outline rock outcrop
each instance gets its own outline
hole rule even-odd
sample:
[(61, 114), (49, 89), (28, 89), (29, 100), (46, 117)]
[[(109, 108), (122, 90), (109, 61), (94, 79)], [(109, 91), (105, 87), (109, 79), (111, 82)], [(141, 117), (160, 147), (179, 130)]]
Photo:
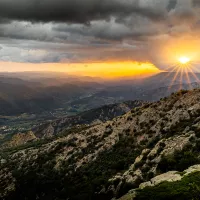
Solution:
[(33, 142), (33, 141), (37, 140), (37, 138), (32, 131), (30, 131), (26, 133), (20, 133), (13, 135), (13, 138), (12, 136), (11, 140), (4, 144), (3, 145), (2, 147), (5, 148), (14, 147), (19, 146), (25, 144), (29, 142)]
[(170, 171), (166, 173), (159, 175), (151, 179), (150, 181), (142, 183), (138, 186), (140, 187), (133, 190), (130, 190), (127, 194), (120, 198), (120, 200), (134, 200), (137, 196), (138, 189), (141, 190), (145, 189), (147, 187), (153, 187), (165, 182), (173, 182), (180, 181), (185, 177), (196, 172), (200, 172), (200, 165), (193, 165), (195, 166), (191, 166), (187, 169), (182, 172), (174, 171)]

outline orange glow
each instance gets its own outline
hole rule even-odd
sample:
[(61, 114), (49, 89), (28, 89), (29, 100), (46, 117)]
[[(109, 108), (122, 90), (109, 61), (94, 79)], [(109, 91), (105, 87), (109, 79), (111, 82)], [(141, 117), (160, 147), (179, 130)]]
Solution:
[[(199, 51), (200, 41), (192, 38), (188, 38), (186, 37), (184, 38), (179, 38), (181, 39), (176, 38), (176, 40), (172, 39), (165, 41), (161, 42), (160, 47), (157, 51), (159, 52), (161, 56), (160, 60), (162, 60), (168, 63), (176, 63), (177, 61), (177, 59), (180, 63), (185, 64), (189, 62), (190, 60), (194, 62), (199, 62), (200, 53)], [(188, 55), (186, 56), (183, 55)]]
[(118, 62), (96, 63), (42, 63), (38, 64), (26, 63), (18, 63), (4, 62), (0, 62), (0, 71), (10, 71), (14, 72), (19, 71), (48, 71), (65, 72), (68, 74), (81, 76), (85, 76), (100, 77), (110, 79), (124, 77), (143, 77), (154, 74), (160, 72), (160, 70), (150, 63), (127, 62)]
[(126, 62), (121, 62), (117, 63), (113, 62), (115, 63), (91, 63), (85, 64), (85, 68), (82, 67), (82, 64), (75, 64), (74, 70), (70, 72), (73, 74), (77, 74), (81, 75), (83, 74), (89, 76), (99, 76), (110, 79), (115, 78), (123, 77), (140, 76), (146, 76), (151, 74), (158, 73), (159, 71), (155, 66), (149, 63)]

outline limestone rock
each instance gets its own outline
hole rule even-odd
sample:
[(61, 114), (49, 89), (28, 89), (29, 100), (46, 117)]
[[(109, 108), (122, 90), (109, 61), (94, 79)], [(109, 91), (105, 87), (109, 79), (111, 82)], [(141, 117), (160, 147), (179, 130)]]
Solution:
[(200, 171), (200, 165), (195, 165), (190, 167), (184, 171), (184, 176), (186, 176), (194, 172)]
[(151, 179), (151, 180), (152, 185), (157, 185), (162, 182), (166, 181), (168, 182), (172, 182), (176, 181), (181, 180), (182, 177), (181, 176), (177, 171), (169, 171), (169, 172), (162, 174)]

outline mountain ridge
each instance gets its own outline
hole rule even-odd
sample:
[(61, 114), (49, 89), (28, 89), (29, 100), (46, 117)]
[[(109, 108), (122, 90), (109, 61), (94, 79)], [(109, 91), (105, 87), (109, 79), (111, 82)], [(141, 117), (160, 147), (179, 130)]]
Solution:
[[(11, 197), (22, 199), (35, 199), (36, 195), (41, 199), (64, 199), (68, 198), (73, 200), (86, 199), (102, 199), (109, 200), (113, 198), (119, 198), (125, 194), (130, 190), (136, 188), (143, 182), (147, 181), (169, 169), (179, 169), (184, 170), (192, 165), (200, 163), (199, 146), (200, 103), (200, 90), (196, 89), (191, 91), (182, 90), (158, 102), (146, 104), (112, 120), (88, 127), (80, 126), (75, 130), (67, 131), (61, 136), (54, 138), (41, 140), (22, 146), (12, 149), (6, 149), (1, 152), (1, 163), (0, 177), (10, 177), (4, 185), (5, 194), (1, 194), (4, 199), (8, 199)], [(6, 189), (9, 185), (12, 186), (11, 192)], [(172, 155), (172, 163), (167, 157)], [(173, 159), (178, 160), (174, 163)]]

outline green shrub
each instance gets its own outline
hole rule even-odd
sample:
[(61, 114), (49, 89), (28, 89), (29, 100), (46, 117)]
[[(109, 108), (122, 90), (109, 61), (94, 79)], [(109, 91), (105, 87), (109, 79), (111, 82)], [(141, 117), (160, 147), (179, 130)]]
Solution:
[(164, 173), (168, 171), (176, 170), (178, 171), (182, 171), (193, 165), (200, 163), (200, 159), (198, 157), (195, 153), (196, 152), (188, 151), (182, 150), (184, 151), (177, 151), (173, 154), (175, 155), (163, 156), (159, 164), (158, 165), (157, 170), (161, 172), (159, 173)]
[(180, 181), (174, 182), (165, 182), (153, 187), (148, 187), (138, 191), (137, 196), (134, 200), (182, 200), (199, 200), (200, 198), (200, 172), (197, 172), (185, 177)]

